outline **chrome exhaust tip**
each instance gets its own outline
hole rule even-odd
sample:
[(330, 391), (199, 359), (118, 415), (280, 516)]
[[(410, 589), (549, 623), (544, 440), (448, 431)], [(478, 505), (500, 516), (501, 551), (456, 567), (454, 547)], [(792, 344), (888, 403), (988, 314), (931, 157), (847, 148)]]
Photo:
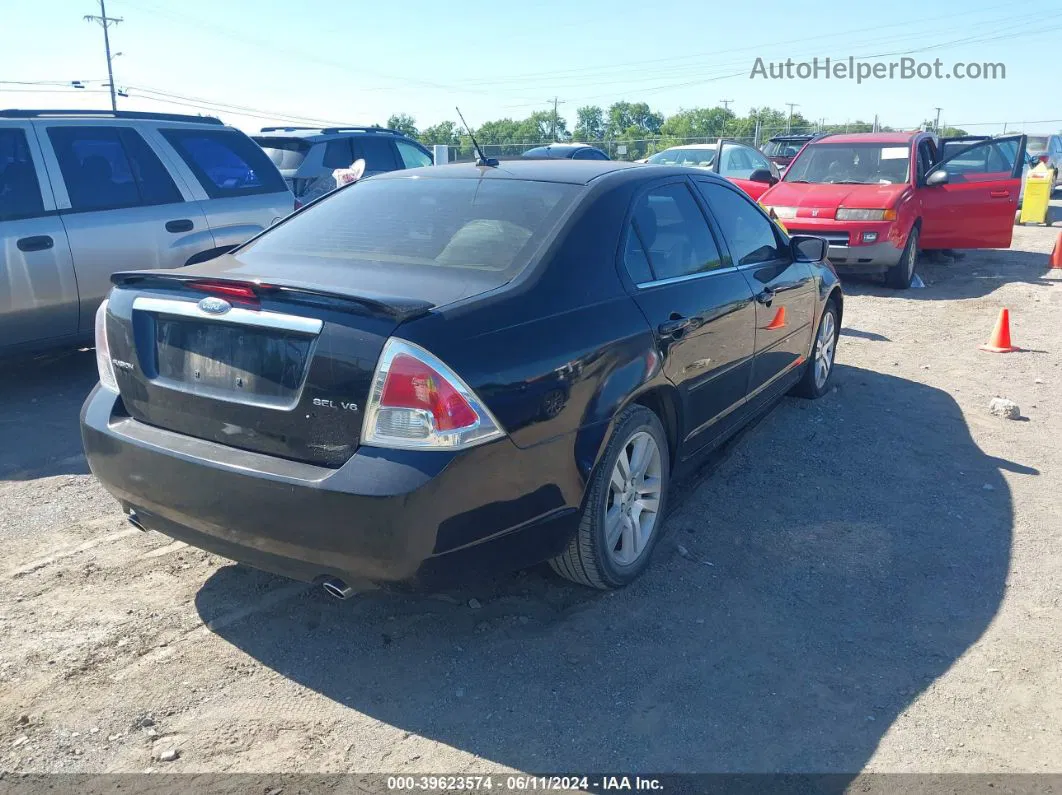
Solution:
[(321, 584), (324, 591), (331, 596), (340, 600), (346, 600), (355, 594), (354, 589), (342, 580), (332, 577), (328, 577)]
[(142, 532), (148, 532), (147, 528), (142, 524), (138, 516), (134, 510), (129, 510), (127, 516), (129, 523)]

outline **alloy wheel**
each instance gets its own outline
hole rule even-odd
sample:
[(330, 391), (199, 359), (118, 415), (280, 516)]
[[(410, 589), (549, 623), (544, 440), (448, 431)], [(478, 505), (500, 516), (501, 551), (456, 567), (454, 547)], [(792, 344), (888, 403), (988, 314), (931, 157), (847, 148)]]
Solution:
[(606, 548), (613, 562), (621, 566), (630, 566), (638, 560), (646, 548), (659, 523), (662, 485), (662, 469), (661, 452), (655, 438), (648, 432), (640, 431), (633, 434), (619, 454), (611, 476), (604, 518)]

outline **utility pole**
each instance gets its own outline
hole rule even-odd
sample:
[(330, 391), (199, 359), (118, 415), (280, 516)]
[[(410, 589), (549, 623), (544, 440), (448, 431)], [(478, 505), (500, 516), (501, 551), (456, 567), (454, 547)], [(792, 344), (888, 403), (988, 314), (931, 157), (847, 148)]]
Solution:
[(793, 108), (800, 105), (797, 103), (785, 103), (789, 108), (789, 113), (786, 132), (788, 133), (791, 132), (791, 128), (793, 115)]
[(723, 106), (725, 111), (729, 111), (729, 105), (735, 100), (729, 99), (722, 99), (718, 101)]
[(553, 101), (552, 132), (552, 141), (557, 142), (558, 114), (558, 104), (563, 104), (563, 101), (560, 101), (558, 97), (554, 96)]
[(878, 114), (875, 114), (873, 126), (872, 131), (875, 133), (879, 132), (879, 119)]
[(117, 112), (116, 97), (116, 89), (113, 76), (112, 62), (113, 58), (111, 54), (108, 29), (111, 24), (118, 24), (124, 20), (121, 18), (112, 18), (107, 16), (105, 6), (105, 0), (99, 0), (100, 8), (100, 16), (85, 15), (83, 20), (98, 22), (103, 29), (108, 72), (110, 95), (112, 110)]
[(935, 125), (935, 131), (939, 136), (940, 132), (940, 114), (942, 109), (939, 107), (935, 107), (936, 112)]

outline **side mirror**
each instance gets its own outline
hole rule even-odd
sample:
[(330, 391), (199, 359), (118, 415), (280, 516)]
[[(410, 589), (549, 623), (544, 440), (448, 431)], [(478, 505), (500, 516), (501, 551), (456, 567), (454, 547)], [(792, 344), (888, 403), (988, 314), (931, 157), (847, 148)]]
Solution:
[(936, 170), (929, 174), (926, 180), (926, 185), (930, 187), (938, 186), (948, 184), (949, 180), (949, 174), (944, 170)]
[(790, 240), (790, 248), (793, 259), (798, 262), (817, 262), (826, 259), (828, 248), (828, 243), (825, 239), (808, 235), (794, 235)]
[(772, 185), (779, 181), (773, 175), (769, 169), (760, 168), (753, 171), (748, 178), (752, 182), (764, 183)]

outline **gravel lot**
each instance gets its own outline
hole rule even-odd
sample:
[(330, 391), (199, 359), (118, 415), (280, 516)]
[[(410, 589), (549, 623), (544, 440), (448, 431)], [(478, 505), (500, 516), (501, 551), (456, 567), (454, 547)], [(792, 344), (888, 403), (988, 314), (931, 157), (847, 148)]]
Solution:
[[(166, 771), (325, 772), (646, 771), (791, 771), (1062, 772), (1062, 337), (1062, 272), (1046, 269), (1058, 229), (1017, 228), (1012, 250), (971, 253), (958, 264), (919, 266), (927, 288), (896, 294), (870, 282), (850, 281), (834, 392), (815, 404), (789, 398), (701, 473), (678, 486), (667, 532), (648, 575), (624, 592), (603, 595), (574, 587), (535, 569), (434, 597), (370, 593), (347, 602), (127, 527), (116, 505), (87, 472), (77, 430), (77, 410), (96, 377), (93, 353), (84, 351), (9, 367), (0, 380), (0, 770), (50, 772)], [(1014, 341), (1028, 352), (1000, 355), (979, 352), (1002, 305), (1011, 309)], [(997, 395), (1017, 401), (1023, 417), (1015, 421), (989, 415), (988, 402)]]

